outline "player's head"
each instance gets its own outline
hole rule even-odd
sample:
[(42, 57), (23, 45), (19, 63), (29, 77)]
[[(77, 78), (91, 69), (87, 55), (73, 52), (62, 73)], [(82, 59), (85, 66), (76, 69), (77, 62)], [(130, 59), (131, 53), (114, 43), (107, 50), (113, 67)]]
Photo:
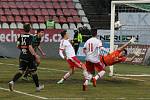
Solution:
[(31, 29), (31, 25), (29, 23), (25, 23), (23, 26), (24, 31), (28, 33), (29, 33)]
[(96, 37), (97, 35), (97, 30), (91, 30), (92, 34), (92, 37)]
[(65, 30), (60, 33), (62, 38), (64, 39), (68, 39), (68, 35), (66, 30)]
[(121, 56), (127, 56), (127, 50), (125, 49), (123, 49), (122, 53), (121, 51)]
[(44, 29), (39, 29), (38, 28), (37, 33), (39, 37), (43, 37), (44, 35)]

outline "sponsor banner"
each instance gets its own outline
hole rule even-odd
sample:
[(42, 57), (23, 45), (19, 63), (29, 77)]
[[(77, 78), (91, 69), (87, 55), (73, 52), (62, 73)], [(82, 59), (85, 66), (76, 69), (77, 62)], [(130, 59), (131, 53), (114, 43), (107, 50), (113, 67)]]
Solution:
[[(149, 45), (150, 43), (150, 38), (149, 40), (150, 34), (150, 30), (117, 30), (119, 31), (115, 31), (115, 34), (114, 41), (117, 45), (118, 44), (124, 43), (128, 41), (133, 37), (137, 38), (136, 39), (136, 44)], [(110, 30), (97, 30), (98, 36), (98, 38), (104, 42), (110, 42)]]
[[(24, 31), (20, 29), (11, 30), (9, 29), (0, 29), (0, 42), (16, 42), (18, 37), (21, 36), (19, 35), (24, 33)], [(43, 31), (45, 32), (43, 33), (45, 33), (43, 37), (42, 38), (41, 42), (46, 42), (44, 43), (51, 42), (60, 42), (61, 36), (59, 33), (64, 30), (52, 29), (47, 29)], [(36, 30), (31, 30), (30, 32), (31, 34), (35, 34), (36, 32)]]

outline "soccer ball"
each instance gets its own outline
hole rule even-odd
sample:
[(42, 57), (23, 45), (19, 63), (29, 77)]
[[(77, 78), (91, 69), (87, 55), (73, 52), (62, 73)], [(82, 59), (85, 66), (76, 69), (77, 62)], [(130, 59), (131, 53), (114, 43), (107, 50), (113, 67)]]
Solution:
[(121, 21), (116, 21), (114, 25), (115, 28), (118, 29), (122, 26), (120, 22)]

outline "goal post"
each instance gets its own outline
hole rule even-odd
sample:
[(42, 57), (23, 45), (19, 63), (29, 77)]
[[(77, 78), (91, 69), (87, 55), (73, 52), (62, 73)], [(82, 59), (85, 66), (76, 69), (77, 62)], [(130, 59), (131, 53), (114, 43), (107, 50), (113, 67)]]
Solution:
[[(132, 11), (134, 8), (134, 11), (135, 9), (134, 14), (136, 11), (140, 13), (141, 12), (147, 12), (145, 11), (149, 12), (150, 10), (150, 6), (146, 8), (145, 6), (145, 8), (142, 6), (139, 7), (138, 5), (141, 4), (145, 5), (146, 4), (150, 4), (150, 0), (131, 0), (125, 1), (126, 0), (122, 1), (112, 1), (111, 4), (111, 15), (110, 30), (110, 52), (113, 52), (114, 50), (115, 38), (114, 40), (115, 34), (115, 28), (114, 24), (115, 26), (115, 21), (119, 20), (115, 17), (117, 16), (118, 17), (116, 10), (120, 10), (118, 9), (116, 9), (116, 7), (119, 8), (119, 7), (116, 6), (118, 6), (122, 7), (123, 11), (124, 12), (128, 12), (129, 14), (130, 10), (131, 7)], [(112, 66), (110, 66), (110, 75), (111, 77), (114, 73), (113, 74), (114, 67)], [(135, 25), (134, 27), (133, 25), (134, 29), (136, 29)], [(127, 27), (131, 27), (127, 25), (126, 27), (129, 28)], [(128, 9), (124, 7), (129, 7)], [(146, 27), (144, 26), (143, 26), (141, 27)]]

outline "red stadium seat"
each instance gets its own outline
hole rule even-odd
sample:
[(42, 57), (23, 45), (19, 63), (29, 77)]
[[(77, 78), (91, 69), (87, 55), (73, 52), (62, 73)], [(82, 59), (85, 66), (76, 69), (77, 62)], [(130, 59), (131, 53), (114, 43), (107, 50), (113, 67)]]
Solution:
[(34, 11), (32, 9), (28, 9), (27, 11), (27, 15), (34, 15)]
[(39, 7), (43, 9), (44, 8), (46, 8), (46, 5), (45, 4), (41, 2), (39, 6)]
[(78, 22), (77, 23), (81, 22), (80, 17), (76, 16), (73, 16), (73, 18), (74, 22)]
[(52, 19), (52, 16), (44, 16), (45, 21), (50, 20), (48, 19)]
[(5, 9), (9, 8), (9, 6), (7, 2), (2, 2), (1, 4), (4, 9), (5, 7)]
[(78, 15), (77, 11), (74, 9), (70, 9), (70, 11), (71, 15), (75, 16)]
[(16, 9), (12, 9), (11, 11), (13, 15), (19, 15), (19, 11)]
[(23, 22), (28, 23), (29, 23), (29, 17), (27, 16), (23, 16)]
[(35, 14), (36, 15), (41, 15), (41, 10), (40, 9), (36, 9), (34, 10)]
[(56, 22), (60, 22), (58, 17), (57, 16), (53, 16), (53, 20)]
[(11, 13), (10, 9), (5, 9), (4, 12), (5, 10), (5, 15), (11, 15)]
[(60, 4), (61, 8), (67, 8), (67, 4), (65, 2), (61, 2)]
[(63, 12), (65, 16), (70, 16), (71, 14), (69, 9), (63, 9)]
[(4, 15), (4, 12), (1, 8), (0, 11), (0, 15)]
[(58, 2), (54, 2), (53, 5), (54, 8), (56, 9), (61, 8)]
[(48, 2), (52, 1), (50, 0), (44, 0), (42, 1)]
[(16, 2), (16, 4), (17, 8), (21, 9), (25, 7), (24, 6), (23, 2)]
[(65, 17), (64, 16), (60, 16), (59, 19), (61, 23), (66, 23), (67, 21)]
[(2, 0), (0, 1), (5, 2), (6, 1), (7, 3), (7, 0)]
[(72, 17), (68, 17), (67, 20), (67, 22), (71, 23), (75, 22), (74, 21)]
[(34, 16), (30, 16), (30, 22), (32, 23), (36, 23), (37, 21), (36, 17)]
[(52, 3), (48, 2), (46, 4), (46, 8), (53, 8), (53, 7)]
[(61, 9), (57, 9), (56, 14), (60, 16), (64, 14), (63, 13)]
[(22, 18), (19, 16), (15, 16), (15, 21), (18, 22), (22, 22)]
[(58, 0), (50, 0), (53, 2), (58, 2)]
[(24, 9), (20, 9), (20, 15), (27, 15), (27, 11)]
[(42, 9), (41, 11), (42, 15), (49, 15), (48, 11), (46, 10), (48, 9)]
[(9, 22), (14, 22), (15, 21), (13, 16), (9, 16), (7, 17), (8, 21)]
[(45, 21), (43, 17), (44, 16), (38, 16), (38, 22), (40, 23), (44, 23)]
[(73, 4), (73, 2), (68, 2), (67, 4), (68, 8), (75, 8)]
[(55, 16), (53, 15), (57, 15), (56, 14), (54, 9), (49, 9), (48, 11), (50, 15)]
[(32, 8), (30, 4), (30, 2), (24, 2), (24, 8), (29, 9), (31, 9)]
[(16, 4), (14, 3), (16, 2), (10, 2), (8, 3), (10, 8), (17, 8)]
[(6, 16), (0, 16), (0, 21), (3, 22), (7, 22), (7, 20)]
[(39, 5), (35, 2), (31, 2), (31, 7), (34, 9), (39, 8)]

